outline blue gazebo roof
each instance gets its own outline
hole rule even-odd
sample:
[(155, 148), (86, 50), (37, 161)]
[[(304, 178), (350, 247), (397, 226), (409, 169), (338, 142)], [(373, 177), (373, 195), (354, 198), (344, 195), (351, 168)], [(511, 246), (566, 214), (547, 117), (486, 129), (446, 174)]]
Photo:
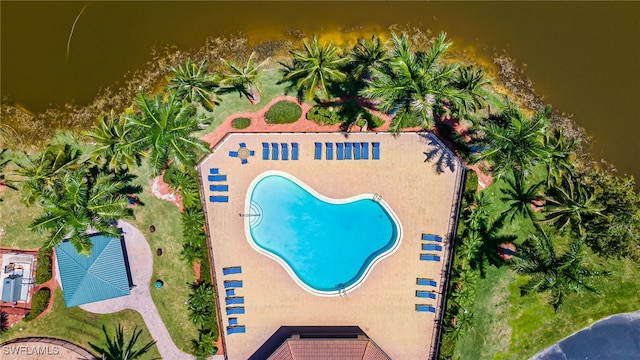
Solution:
[(62, 285), (65, 303), (69, 307), (127, 295), (130, 293), (130, 288), (128, 263), (125, 258), (126, 250), (123, 251), (124, 242), (119, 238), (102, 235), (94, 235), (90, 237), (93, 245), (92, 253), (88, 257), (78, 253), (70, 242), (65, 241), (56, 247), (56, 254)]

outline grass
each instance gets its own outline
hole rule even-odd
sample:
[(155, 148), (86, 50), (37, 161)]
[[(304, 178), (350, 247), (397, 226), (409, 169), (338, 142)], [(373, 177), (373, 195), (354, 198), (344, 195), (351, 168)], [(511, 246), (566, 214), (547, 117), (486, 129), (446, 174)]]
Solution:
[[(111, 314), (104, 315), (94, 314), (83, 310), (78, 307), (65, 308), (62, 291), (58, 288), (55, 292), (55, 297), (52, 311), (41, 318), (28, 322), (20, 322), (3, 334), (0, 338), (3, 342), (11, 339), (32, 336), (40, 336), (57, 338), (66, 340), (90, 350), (88, 342), (101, 343), (104, 339), (102, 328), (103, 324), (112, 335), (116, 325), (121, 324), (125, 329), (125, 334), (128, 338), (135, 326), (143, 330), (137, 344), (144, 344), (152, 340), (148, 330), (139, 314), (132, 310), (126, 310)], [(147, 354), (149, 358), (157, 358), (161, 357), (155, 344)]]
[(258, 79), (259, 88), (261, 89), (260, 94), (260, 102), (256, 104), (251, 104), (247, 98), (236, 93), (230, 93), (222, 95), (220, 105), (215, 108), (212, 112), (203, 114), (213, 119), (210, 125), (201, 131), (195, 134), (196, 137), (201, 137), (212, 131), (231, 115), (240, 112), (256, 112), (260, 110), (273, 99), (284, 94), (285, 90), (286, 84), (276, 84), (281, 80), (282, 76), (273, 63), (273, 60), (266, 64), (272, 68), (262, 68), (261, 75)]
[(46, 238), (46, 234), (39, 234), (35, 232), (27, 230), (30, 223), (44, 212), (38, 204), (34, 204), (28, 207), (21, 202), (21, 195), (19, 191), (15, 191), (7, 188), (2, 193), (3, 200), (0, 204), (0, 212), (2, 215), (0, 218), (0, 242), (3, 247), (9, 247), (23, 249), (37, 249), (43, 244)]
[[(592, 284), (601, 294), (586, 292), (568, 295), (563, 306), (555, 313), (552, 306), (548, 304), (546, 294), (530, 294), (526, 296), (520, 296), (520, 287), (528, 278), (518, 275), (508, 266), (499, 267), (487, 266), (485, 277), (478, 280), (475, 302), (471, 310), (475, 316), (472, 325), (472, 330), (463, 335), (457, 342), (453, 358), (468, 359), (516, 359), (529, 358), (545, 348), (602, 318), (619, 313), (637, 310), (637, 304), (628, 299), (635, 299), (640, 289), (640, 282), (638, 264), (626, 259), (603, 259), (589, 252), (586, 261), (594, 270), (607, 270), (611, 272), (610, 276), (595, 279)], [(522, 243), (533, 230), (533, 226), (530, 221), (517, 218), (512, 223), (506, 222), (500, 234), (517, 236), (516, 244)], [(490, 206), (490, 214), (501, 214), (508, 206), (500, 200), (501, 190), (505, 185), (503, 180), (498, 179), (488, 188), (484, 190), (492, 194), (493, 202)], [(537, 168), (529, 179), (530, 183), (540, 179), (541, 173)], [(568, 239), (560, 238), (556, 246), (560, 252)]]
[[(136, 184), (142, 186), (143, 190), (139, 197), (141, 204), (134, 209), (135, 219), (133, 224), (142, 232), (149, 243), (154, 257), (153, 272), (150, 287), (152, 298), (167, 329), (177, 347), (186, 353), (191, 353), (191, 340), (198, 337), (196, 326), (188, 319), (188, 312), (185, 303), (189, 297), (190, 289), (186, 282), (193, 282), (195, 278), (193, 268), (183, 260), (180, 253), (182, 249), (182, 229), (179, 209), (172, 203), (157, 198), (151, 193), (148, 167), (144, 166), (134, 171), (139, 177), (134, 180)], [(161, 289), (155, 289), (154, 284), (156, 279), (160, 279), (165, 283)], [(163, 252), (162, 256), (155, 256), (157, 248), (161, 248)], [(156, 230), (153, 234), (148, 230), (151, 225), (155, 226)]]
[(238, 129), (244, 129), (250, 126), (252, 121), (248, 118), (244, 117), (240, 117), (232, 120), (231, 125), (233, 128)]
[(265, 114), (266, 122), (270, 124), (285, 124), (292, 123), (298, 120), (302, 114), (302, 109), (297, 103), (290, 101), (283, 100), (273, 104)]

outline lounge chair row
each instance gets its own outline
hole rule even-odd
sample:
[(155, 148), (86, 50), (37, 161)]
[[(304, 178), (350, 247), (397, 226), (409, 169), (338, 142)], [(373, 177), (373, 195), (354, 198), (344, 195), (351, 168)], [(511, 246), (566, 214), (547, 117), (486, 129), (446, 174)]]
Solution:
[(223, 268), (223, 275), (239, 274), (242, 273), (242, 270), (241, 266), (235, 266), (231, 267), (227, 267)]
[(432, 254), (420, 254), (420, 260), (425, 261), (433, 261), (440, 262), (441, 260), (440, 256)]
[[(325, 157), (326, 160), (334, 160), (334, 145), (335, 143), (336, 160), (369, 160), (369, 142), (338, 142), (336, 143), (328, 142), (324, 144), (326, 148)], [(380, 160), (380, 143), (378, 142), (371, 143), (372, 151), (372, 160)], [(318, 160), (322, 159), (323, 148), (323, 143), (319, 142), (315, 142), (315, 150), (314, 159)]]
[[(279, 158), (282, 160), (289, 160), (289, 143), (271, 143), (263, 142), (262, 144), (263, 148), (262, 157), (263, 160), (279, 160)], [(299, 160), (299, 143), (294, 142), (290, 144), (291, 146), (291, 160)]]
[(416, 304), (415, 306), (415, 310), (419, 312), (429, 312), (434, 313), (436, 312), (436, 308), (434, 306), (427, 304)]

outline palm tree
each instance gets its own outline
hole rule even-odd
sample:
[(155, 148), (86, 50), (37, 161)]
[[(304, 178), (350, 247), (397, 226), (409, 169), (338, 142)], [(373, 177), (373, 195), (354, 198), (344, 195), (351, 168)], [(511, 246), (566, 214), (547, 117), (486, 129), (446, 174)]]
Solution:
[(554, 224), (557, 228), (561, 230), (568, 226), (582, 236), (585, 232), (583, 224), (591, 218), (599, 216), (604, 216), (602, 212), (605, 209), (599, 205), (595, 196), (587, 187), (580, 182), (565, 178), (562, 185), (554, 187), (549, 190), (549, 196), (546, 197), (544, 210), (545, 218), (541, 223), (548, 224)]
[(119, 181), (114, 181), (114, 176), (109, 174), (90, 174), (88, 170), (82, 168), (67, 172), (49, 189), (45, 189), (40, 198), (40, 204), (44, 210), (44, 214), (37, 218), (30, 224), (29, 229), (39, 232), (49, 232), (49, 237), (46, 241), (44, 247), (49, 248), (55, 247), (67, 237), (78, 253), (88, 256), (91, 252), (92, 246), (87, 230), (96, 230), (102, 233), (116, 237), (121, 235), (115, 224), (117, 220), (132, 215), (132, 210), (128, 208), (128, 198), (121, 193), (126, 184)]
[(501, 201), (505, 202), (509, 207), (505, 214), (506, 218), (512, 223), (514, 218), (517, 215), (530, 219), (535, 225), (536, 217), (535, 213), (533, 210), (532, 205), (534, 201), (542, 200), (543, 197), (539, 194), (538, 190), (545, 181), (541, 181), (528, 187), (526, 187), (521, 173), (514, 173), (512, 177), (506, 178), (507, 187), (502, 189), (504, 196), (501, 197)]
[(548, 154), (543, 142), (546, 129), (549, 121), (548, 116), (551, 110), (550, 106), (543, 107), (532, 117), (525, 117), (515, 104), (508, 102), (505, 110), (493, 121), (486, 121), (480, 126), (485, 136), (479, 142), (478, 147), (486, 149), (474, 157), (475, 162), (486, 160), (490, 163), (494, 176), (500, 177), (514, 170), (528, 174), (539, 161), (547, 161)]
[(210, 111), (218, 104), (218, 97), (216, 93), (219, 87), (220, 77), (215, 74), (211, 74), (206, 71), (206, 61), (203, 60), (198, 66), (188, 57), (184, 65), (179, 65), (177, 68), (173, 67), (169, 68), (174, 75), (169, 79), (168, 90), (175, 90), (178, 97), (192, 104), (199, 103), (206, 109)]
[(194, 323), (203, 325), (209, 321), (213, 321), (213, 317), (215, 313), (215, 302), (212, 284), (206, 282), (201, 283), (192, 283), (190, 286), (192, 291), (188, 300), (189, 317)]
[(241, 96), (243, 95), (247, 97), (250, 102), (255, 103), (259, 98), (259, 92), (260, 90), (256, 81), (259, 74), (258, 70), (268, 62), (269, 58), (254, 66), (253, 59), (255, 52), (252, 52), (245, 66), (241, 67), (222, 59), (223, 63), (227, 66), (227, 72), (223, 74), (222, 84), (228, 87), (228, 89), (222, 89), (225, 91), (237, 91)]
[(55, 183), (60, 179), (69, 171), (73, 171), (83, 166), (86, 160), (80, 148), (77, 144), (67, 143), (60, 143), (51, 145), (40, 153), (29, 155), (21, 153), (15, 154), (13, 161), (17, 165), (16, 174), (22, 177), (23, 184), (22, 189), (23, 201), (26, 205), (30, 205), (41, 198), (46, 193), (52, 191)]
[(360, 91), (360, 95), (368, 99), (380, 102), (377, 108), (386, 113), (395, 113), (390, 130), (396, 132), (405, 127), (418, 126), (425, 128), (432, 128), (435, 124), (434, 115), (446, 112), (445, 102), (455, 108), (460, 108), (464, 102), (462, 92), (455, 88), (452, 81), (457, 71), (457, 65), (441, 63), (442, 57), (453, 43), (446, 41), (446, 33), (440, 33), (426, 53), (420, 52), (414, 54), (405, 33), (399, 36), (392, 32), (392, 46), (390, 66), (372, 69), (371, 79), (365, 81), (367, 87)]
[(549, 292), (551, 296), (550, 302), (556, 313), (563, 303), (566, 295), (571, 292), (579, 292), (586, 290), (597, 293), (597, 291), (588, 284), (588, 278), (604, 274), (584, 268), (584, 249), (582, 237), (571, 243), (566, 253), (558, 255), (549, 236), (543, 231), (538, 235), (530, 235), (529, 239), (519, 251), (521, 256), (515, 258), (516, 271), (522, 275), (531, 277), (521, 288), (521, 294)]
[(167, 101), (163, 101), (162, 97), (159, 93), (154, 99), (148, 99), (142, 91), (136, 99), (137, 111), (128, 117), (129, 124), (140, 129), (140, 148), (149, 150), (148, 154), (152, 176), (156, 176), (171, 163), (176, 165), (181, 170), (192, 167), (200, 156), (209, 151), (208, 144), (198, 139), (194, 138), (191, 134), (199, 130), (200, 119), (196, 118), (196, 108), (191, 104), (185, 104), (178, 96), (176, 91), (169, 91)]
[(549, 155), (546, 161), (547, 175), (547, 186), (551, 187), (561, 183), (563, 177), (573, 178), (575, 175), (576, 166), (575, 151), (579, 144), (578, 138), (568, 138), (561, 128), (556, 128), (551, 134), (547, 134), (545, 138), (545, 144)]
[(97, 163), (104, 161), (109, 168), (116, 172), (127, 171), (135, 166), (140, 166), (140, 135), (136, 133), (136, 129), (130, 123), (123, 119), (120, 119), (112, 110), (108, 117), (103, 115), (99, 117), (99, 125), (95, 127), (93, 131), (88, 132), (87, 134), (97, 146), (91, 152), (92, 161)]
[(0, 311), (0, 334), (2, 334), (8, 330), (9, 328), (8, 323), (9, 325), (9, 320), (8, 315), (6, 312), (2, 311)]
[(142, 332), (135, 327), (132, 335), (128, 342), (125, 345), (125, 338), (122, 326), (119, 324), (116, 330), (115, 337), (111, 339), (104, 325), (102, 327), (105, 337), (105, 342), (100, 346), (93, 344), (89, 342), (90, 347), (101, 356), (103, 360), (129, 360), (140, 359), (155, 345), (156, 341), (151, 341), (145, 344), (140, 348), (134, 350), (139, 337)]
[(304, 47), (304, 51), (289, 51), (293, 58), (292, 64), (286, 65), (283, 71), (283, 80), (291, 82), (291, 87), (295, 87), (298, 97), (302, 99), (312, 100), (318, 93), (325, 98), (330, 98), (328, 87), (330, 83), (340, 81), (346, 79), (346, 74), (339, 69), (348, 61), (348, 58), (342, 58), (339, 53), (339, 49), (331, 42), (321, 45), (318, 40), (315, 34), (310, 44), (306, 39), (303, 41)]
[(379, 69), (387, 65), (389, 60), (388, 44), (389, 44), (388, 40), (382, 40), (379, 36), (372, 35), (371, 40), (359, 39), (357, 43), (351, 51), (350, 56), (350, 62), (353, 67), (352, 75), (355, 79), (359, 80), (370, 77), (372, 69)]
[(486, 78), (483, 70), (472, 65), (464, 65), (459, 67), (455, 77), (452, 80), (454, 87), (461, 91), (464, 96), (462, 98), (463, 102), (462, 106), (458, 109), (459, 115), (464, 116), (470, 113), (475, 112), (485, 107), (487, 102), (488, 93), (484, 86), (490, 84), (490, 81)]

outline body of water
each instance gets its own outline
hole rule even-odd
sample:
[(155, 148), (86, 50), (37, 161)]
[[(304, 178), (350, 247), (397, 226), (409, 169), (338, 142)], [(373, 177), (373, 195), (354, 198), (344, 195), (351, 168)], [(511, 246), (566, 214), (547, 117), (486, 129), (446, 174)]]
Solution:
[(624, 173), (640, 178), (640, 168), (637, 158), (640, 153), (640, 117), (635, 107), (640, 95), (640, 2), (336, 2), (128, 2), (3, 2), (1, 6), (1, 92), (9, 101), (35, 113), (67, 103), (87, 104), (98, 94), (100, 87), (113, 85), (152, 59), (151, 51), (171, 44), (185, 50), (199, 48), (207, 37), (242, 32), (253, 42), (282, 37), (290, 30), (299, 29), (309, 35), (315, 32), (327, 34), (356, 29), (364, 33), (373, 31), (384, 32), (392, 24), (411, 25), (437, 32), (446, 30), (457, 48), (466, 48), (485, 60), (503, 50), (526, 66), (526, 74), (536, 83), (536, 89), (557, 110), (574, 115), (575, 120), (593, 137), (593, 152), (596, 157), (604, 157)]

